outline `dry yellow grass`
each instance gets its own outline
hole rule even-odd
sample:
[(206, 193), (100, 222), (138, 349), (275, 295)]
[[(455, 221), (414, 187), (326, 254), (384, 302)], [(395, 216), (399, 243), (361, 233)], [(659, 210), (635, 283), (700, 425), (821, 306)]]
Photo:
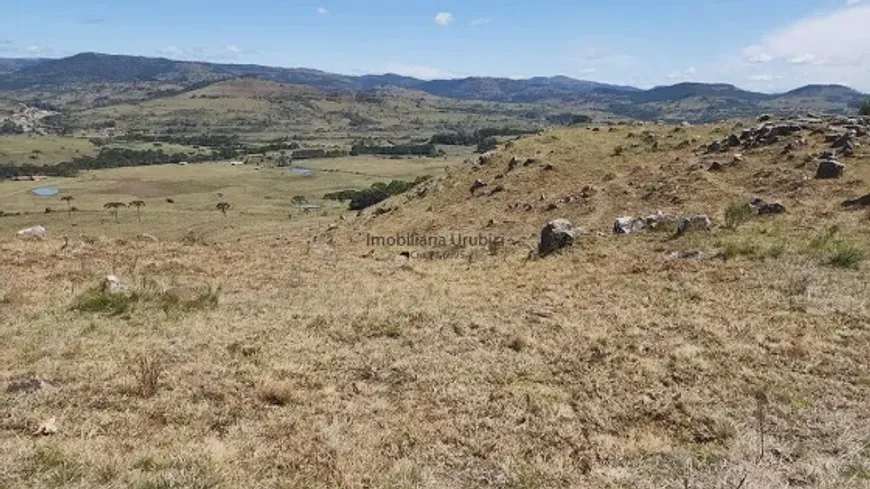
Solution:
[[(36, 376), (55, 386), (38, 393), (0, 393), (0, 487), (235, 488), (239, 487), (454, 488), (460, 487), (737, 488), (811, 487), (864, 488), (870, 478), (870, 370), (866, 263), (852, 269), (826, 266), (817, 251), (826, 245), (818, 233), (837, 223), (836, 237), (865, 246), (868, 236), (866, 214), (840, 212), (836, 201), (857, 192), (868, 176), (865, 156), (850, 159), (844, 182), (802, 181), (808, 169), (777, 162), (776, 148), (747, 152), (747, 163), (717, 175), (691, 170), (699, 158), (689, 151), (635, 149), (638, 154), (612, 158), (613, 147), (639, 128), (623, 128), (611, 133), (568, 130), (520, 140), (484, 168), (458, 170), (432, 184), (424, 197), (399, 196), (382, 205), (396, 210), (374, 217), (374, 211), (329, 231), (337, 213), (276, 228), (261, 214), (262, 232), (200, 244), (171, 239), (159, 243), (75, 238), (64, 248), (57, 237), (43, 242), (0, 241), (0, 359), (0, 384)], [(674, 239), (655, 233), (616, 237), (608, 234), (612, 218), (622, 213), (707, 211), (719, 219), (727, 203), (758, 192), (787, 204), (788, 214), (749, 222), (734, 231), (717, 230)], [(145, 298), (118, 316), (70, 310), (77, 297), (112, 272), (150, 297), (180, 287), (221, 287), (217, 306), (170, 311)], [(395, 260), (396, 249), (366, 247), (365, 233), (477, 234), (507, 235), (517, 242), (499, 249), (463, 248), (447, 258)], [(588, 231), (573, 250), (540, 261), (526, 259), (541, 225), (551, 217), (567, 217)], [(665, 252), (684, 249), (718, 250), (725, 241), (755, 250), (781, 242), (784, 250), (717, 260), (667, 260)], [(507, 190), (490, 198), (469, 197), (468, 187), (476, 177), (495, 182), (513, 155), (555, 165), (551, 172), (530, 165), (499, 178)], [(152, 393), (142, 389), (142, 358), (160, 371)], [(59, 433), (45, 437), (30, 437), (41, 422), (55, 416)], [(579, 199), (552, 212), (545, 205), (570, 193)], [(705, 142), (716, 128), (694, 128), (690, 131)], [(532, 204), (528, 212), (509, 205)]]

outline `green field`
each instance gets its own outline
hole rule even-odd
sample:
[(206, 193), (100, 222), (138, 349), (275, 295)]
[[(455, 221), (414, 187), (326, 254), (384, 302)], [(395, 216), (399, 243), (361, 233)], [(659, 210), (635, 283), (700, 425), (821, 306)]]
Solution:
[(25, 135), (0, 136), (0, 164), (11, 164), (15, 165), (26, 164), (46, 165), (67, 161), (77, 156), (91, 155), (97, 153), (97, 149), (87, 138), (80, 138), (46, 135)]
[[(240, 235), (259, 232), (264, 226), (276, 223), (284, 229), (290, 222), (289, 215), (297, 218), (327, 215), (334, 217), (344, 213), (347, 204), (322, 199), (324, 194), (341, 190), (366, 188), (377, 182), (386, 182), (395, 179), (412, 181), (419, 176), (444, 174), (445, 169), (460, 164), (469, 155), (454, 155), (440, 158), (389, 159), (365, 156), (304, 161), (298, 165), (314, 170), (311, 176), (303, 176), (283, 168), (258, 168), (253, 165), (232, 166), (225, 163), (144, 166), (82, 172), (77, 178), (53, 178), (40, 182), (0, 181), (0, 211), (23, 214), (0, 218), (0, 232), (9, 235), (22, 228), (38, 224), (45, 226), (55, 235), (83, 233), (114, 236), (130, 236), (143, 232), (169, 238), (177, 238), (193, 228), (214, 234), (225, 233)], [(142, 199), (146, 204), (138, 213), (133, 209), (121, 209), (117, 224), (111, 212), (102, 207), (109, 202), (128, 202)], [(322, 207), (318, 212), (303, 212), (291, 200), (298, 195)], [(60, 194), (51, 198), (34, 196), (32, 190), (39, 187), (55, 187)], [(222, 200), (233, 205), (227, 216), (222, 215), (215, 207)], [(69, 215), (68, 206), (61, 196), (73, 196), (69, 205), (78, 209)]]

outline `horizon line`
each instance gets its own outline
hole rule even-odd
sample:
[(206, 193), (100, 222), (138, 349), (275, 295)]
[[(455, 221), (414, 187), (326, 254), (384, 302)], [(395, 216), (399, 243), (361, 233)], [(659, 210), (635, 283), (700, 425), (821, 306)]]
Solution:
[(393, 72), (376, 72), (360, 74), (341, 72), (303, 66), (286, 66), (255, 63), (212, 61), (201, 59), (180, 59), (157, 55), (147, 55), (114, 53), (94, 51), (82, 51), (68, 56), (54, 57), (12, 57), (8, 58), (0, 57), (0, 59), (35, 60), (57, 61), (87, 54), (155, 59), (165, 60), (175, 62), (198, 63), (217, 65), (255, 66), (269, 68), (292, 70), (309, 70), (329, 74), (359, 78), (366, 76), (385, 76), (389, 75), (400, 76), (424, 82), (441, 81), (455, 81), (473, 79), (496, 79), (518, 81), (528, 81), (539, 78), (547, 79), (560, 78), (565, 78), (575, 81), (603, 85), (607, 88), (626, 88), (643, 91), (689, 84), (706, 85), (711, 86), (716, 85), (729, 86), (745, 92), (772, 95), (783, 95), (806, 87), (840, 87), (849, 89), (863, 95), (870, 94), (841, 83), (813, 83), (797, 86), (786, 91), (769, 92), (748, 90), (732, 83), (711, 81), (685, 80), (670, 84), (663, 84), (642, 88), (638, 86), (622, 83), (604, 82), (571, 76), (564, 74), (538, 75), (523, 77), (480, 75), (438, 78), (425, 78)]

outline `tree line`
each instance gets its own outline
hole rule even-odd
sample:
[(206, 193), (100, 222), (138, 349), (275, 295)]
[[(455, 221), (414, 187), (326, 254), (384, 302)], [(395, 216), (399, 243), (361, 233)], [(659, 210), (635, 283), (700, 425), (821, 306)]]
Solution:
[(370, 188), (359, 190), (346, 190), (325, 194), (323, 199), (339, 201), (349, 201), (348, 210), (361, 210), (381, 202), (391, 196), (400, 194), (405, 192), (417, 185), (430, 179), (430, 176), (423, 176), (411, 181), (394, 180), (388, 183), (380, 182), (374, 183)]
[(0, 178), (9, 178), (17, 176), (36, 175), (67, 177), (75, 176), (80, 170), (93, 170), (122, 167), (155, 165), (172, 163), (187, 162), (195, 163), (235, 157), (237, 152), (230, 148), (220, 148), (210, 152), (196, 153), (166, 153), (161, 150), (135, 150), (123, 148), (102, 148), (96, 156), (79, 156), (70, 161), (46, 166), (28, 164), (22, 165), (0, 165)]

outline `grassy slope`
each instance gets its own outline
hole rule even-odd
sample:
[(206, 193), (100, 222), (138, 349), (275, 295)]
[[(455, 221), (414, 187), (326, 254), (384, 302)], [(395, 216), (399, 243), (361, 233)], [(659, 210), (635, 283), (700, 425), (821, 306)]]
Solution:
[(97, 150), (86, 138), (55, 136), (23, 135), (0, 136), (0, 164), (37, 164), (42, 165), (53, 164), (69, 160), (77, 156), (82, 156), (96, 154)]
[[(615, 145), (631, 146), (627, 127), (613, 132), (557, 131), (515, 142), (482, 169), (459, 168), (432, 184), (424, 198), (397, 197), (383, 205), (397, 210), (375, 217), (373, 212), (324, 233), (338, 213), (285, 220), (283, 206), (254, 202), (249, 186), (278, 184), (242, 168), (220, 170), (258, 212), (239, 211), (224, 218), (210, 209), (212, 188), (182, 214), (148, 217), (140, 227), (81, 219), (78, 229), (62, 227), (66, 216), (52, 214), (49, 226), (74, 238), (64, 250), (56, 237), (43, 243), (0, 241), (3, 274), (0, 356), (7, 362), (2, 381), (37, 375), (55, 382), (58, 389), (34, 395), (0, 394), (0, 408), (8, 414), (0, 428), (0, 486), (15, 487), (517, 487), (738, 487), (789, 487), (860, 488), (870, 479), (868, 350), (867, 263), (853, 270), (827, 267), (810, 241), (834, 223), (843, 239), (867, 248), (867, 214), (841, 212), (838, 201), (865, 192), (870, 170), (865, 152), (849, 160), (845, 179), (826, 182), (802, 179), (813, 170), (777, 156), (779, 147), (746, 152), (746, 163), (715, 174), (703, 171), (707, 158), (669, 147), (694, 136), (705, 142), (724, 133), (721, 127), (692, 128), (688, 134), (659, 126), (660, 152), (640, 144), (619, 157), (610, 156)], [(222, 285), (217, 308), (164, 312), (150, 303), (119, 317), (69, 311), (76, 296), (110, 272), (159, 290), (186, 284)], [(611, 237), (609, 227), (615, 215), (653, 211), (710, 212), (718, 222), (727, 203), (755, 195), (783, 200), (788, 214), (673, 240), (662, 234)], [(454, 250), (454, 257), (394, 262), (395, 249), (367, 248), (363, 236), (413, 232), (432, 234), (477, 233), (508, 235), (520, 243), (492, 253), (476, 248)], [(525, 260), (543, 222), (565, 216), (589, 231), (572, 251), (543, 260)], [(142, 230), (172, 238), (186, 225), (208, 227), (211, 245), (78, 239), (76, 232), (124, 238)], [(724, 261), (669, 261), (664, 252), (691, 249), (714, 251), (734, 242), (762, 251)], [(161, 360), (163, 374), (152, 397), (137, 394), (137, 356)], [(501, 182), (507, 191), (490, 198), (471, 198), (467, 189), (475, 178)], [(535, 165), (504, 174), (511, 155), (538, 158), (556, 168), (548, 173)], [(58, 417), (60, 434), (44, 439), (26, 437), (43, 418)], [(554, 212), (545, 206), (569, 194), (579, 198)], [(5, 237), (23, 222), (2, 218)], [(822, 149), (815, 136), (800, 155)], [(508, 210), (510, 205), (529, 203), (531, 210)]]

